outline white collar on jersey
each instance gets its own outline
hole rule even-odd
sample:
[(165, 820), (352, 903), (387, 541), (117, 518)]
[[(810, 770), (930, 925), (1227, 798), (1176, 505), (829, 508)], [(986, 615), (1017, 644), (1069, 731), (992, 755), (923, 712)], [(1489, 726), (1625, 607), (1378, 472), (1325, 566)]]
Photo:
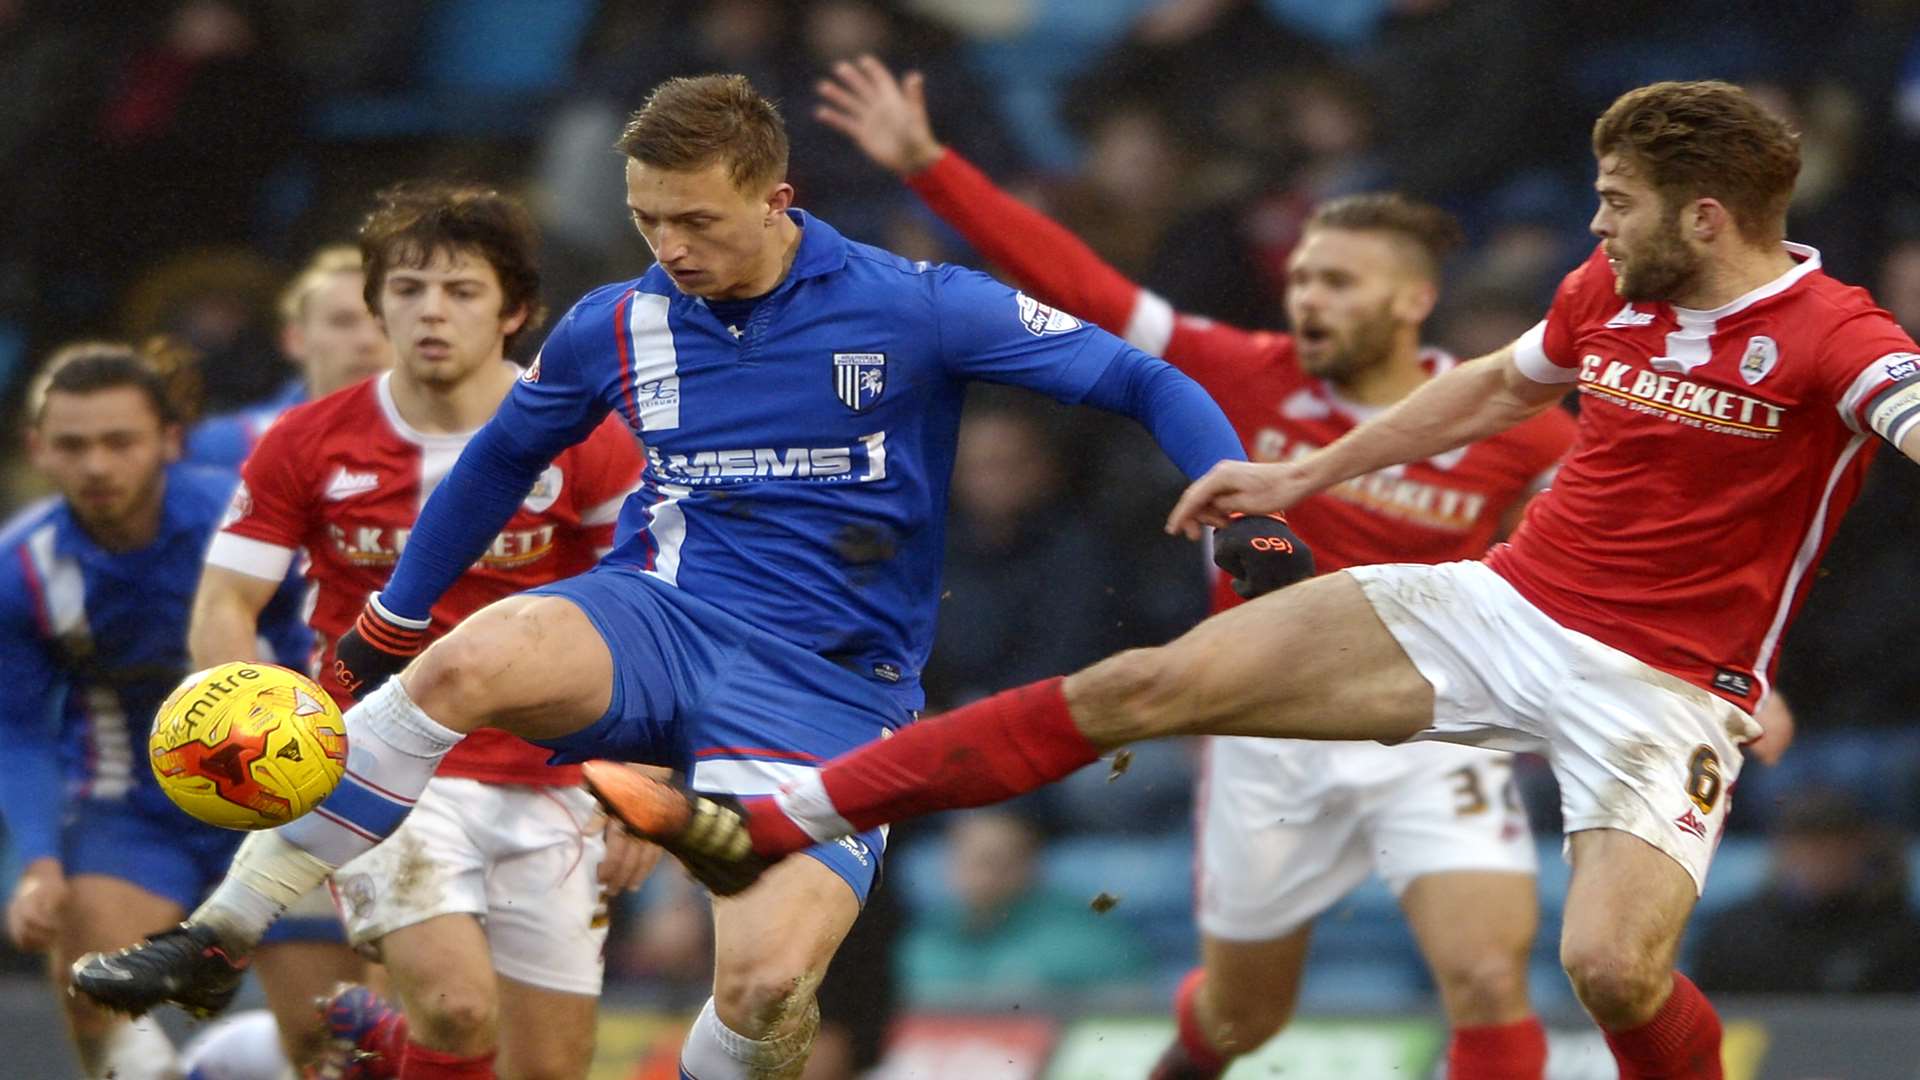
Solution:
[(393, 373), (389, 370), (378, 376), (375, 381), (375, 396), (383, 415), (395, 433), (408, 442), (428, 448), (462, 447), (479, 429), (461, 433), (423, 433), (411, 426), (402, 416), (393, 397), (390, 385)]
[(1796, 265), (1778, 277), (1710, 311), (1672, 306), (1677, 319), (1682, 323), (1712, 323), (1785, 291), (1803, 278), (1821, 267), (1821, 253), (1813, 247), (1783, 240), (1782, 245), (1790, 254), (1799, 258)]

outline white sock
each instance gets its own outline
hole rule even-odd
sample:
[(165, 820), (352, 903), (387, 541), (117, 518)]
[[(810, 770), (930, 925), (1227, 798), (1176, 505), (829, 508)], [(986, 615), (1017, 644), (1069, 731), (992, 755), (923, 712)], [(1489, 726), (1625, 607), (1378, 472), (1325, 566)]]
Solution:
[(203, 1075), (210, 1080), (291, 1080), (296, 1074), (286, 1060), (280, 1041), (278, 1025), (272, 1013), (259, 1008), (221, 1019), (198, 1033), (185, 1045), (180, 1054), (180, 1069), (190, 1078)]
[(151, 1016), (118, 1022), (99, 1043), (99, 1060), (88, 1065), (90, 1080), (170, 1080), (179, 1074), (173, 1045)]
[(409, 698), (398, 679), (392, 679), (344, 714), (349, 755), (341, 785), (309, 814), (275, 830), (252, 835), (241, 847), (228, 874), (189, 921), (211, 925), (229, 947), (251, 948), (287, 907), (323, 881), (333, 870), (366, 851), (397, 829), (448, 751), (465, 736), (433, 721)]
[(767, 1040), (754, 1040), (730, 1029), (717, 1017), (714, 1000), (710, 997), (687, 1035), (681, 1052), (680, 1067), (683, 1074), (693, 1080), (783, 1080), (800, 1075), (818, 1030), (819, 1016), (817, 1004), (809, 1003), (809, 1017), (802, 1027), (783, 1036)]

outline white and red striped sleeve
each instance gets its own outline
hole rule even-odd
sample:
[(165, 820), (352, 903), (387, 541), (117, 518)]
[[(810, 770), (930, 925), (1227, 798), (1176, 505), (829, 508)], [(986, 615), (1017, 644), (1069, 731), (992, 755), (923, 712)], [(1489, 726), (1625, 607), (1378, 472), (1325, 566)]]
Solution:
[(311, 448), (301, 454), (298, 423), (283, 422), (270, 426), (243, 464), (240, 481), (222, 525), (209, 546), (205, 563), (265, 580), (284, 580), (309, 529), (313, 491), (302, 474), (313, 469)]
[(1597, 247), (1588, 259), (1564, 278), (1558, 288), (1546, 317), (1522, 335), (1513, 346), (1516, 365), (1523, 374), (1537, 382), (1552, 384), (1571, 383), (1578, 377), (1577, 330), (1599, 307), (1620, 302), (1614, 292), (1612, 271), (1602, 248)]
[(1897, 446), (1920, 425), (1920, 350), (1888, 313), (1875, 308), (1844, 323), (1826, 338), (1820, 373), (1835, 393), (1836, 407), (1843, 422), (1856, 432), (1877, 434)]

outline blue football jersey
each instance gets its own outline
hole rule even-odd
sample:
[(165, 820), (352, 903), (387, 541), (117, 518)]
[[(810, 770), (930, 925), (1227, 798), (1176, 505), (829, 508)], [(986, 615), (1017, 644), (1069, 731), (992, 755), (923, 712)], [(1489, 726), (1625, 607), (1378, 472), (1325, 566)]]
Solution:
[(185, 435), (182, 458), (186, 463), (238, 469), (263, 434), (282, 413), (307, 399), (307, 389), (303, 380), (295, 379), (286, 384), (271, 398), (235, 411), (206, 418), (191, 428)]
[[(50, 499), (27, 508), (0, 530), (0, 669), (6, 676), (10, 700), (0, 719), (7, 736), (8, 769), (0, 773), (0, 805), (21, 862), (53, 853), (59, 806), (70, 799), (121, 801), (160, 813), (177, 814), (153, 778), (145, 749), (153, 717), (165, 697), (189, 671), (187, 624), (206, 549), (228, 506), (237, 478), (225, 470), (177, 464), (167, 469), (160, 531), (150, 546), (131, 552), (106, 552), (79, 527), (63, 499)], [(291, 577), (260, 616), (261, 657), (304, 670), (312, 639), (301, 618), (302, 592), (297, 577)]]
[(530, 453), (553, 453), (583, 438), (610, 409), (618, 413), (647, 449), (644, 483), (623, 510), (618, 545), (607, 561), (635, 566), (780, 637), (900, 688), (918, 704), (918, 675), (931, 649), (942, 555), (945, 510), (965, 387), (972, 379), (1021, 385), (1070, 403), (1082, 399), (1128, 345), (968, 268), (914, 262), (843, 237), (827, 224), (797, 210), (789, 212), (804, 231), (790, 273), (740, 324), (728, 325), (701, 299), (681, 293), (662, 269), (588, 294), (558, 324), (493, 421)]

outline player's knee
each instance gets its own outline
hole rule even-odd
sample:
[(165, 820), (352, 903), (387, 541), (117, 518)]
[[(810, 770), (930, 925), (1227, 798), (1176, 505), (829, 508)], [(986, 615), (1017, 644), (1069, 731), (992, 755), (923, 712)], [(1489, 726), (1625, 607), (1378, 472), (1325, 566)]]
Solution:
[(1450, 1020), (1456, 1026), (1475, 1026), (1501, 1022), (1528, 1008), (1525, 950), (1515, 955), (1504, 955), (1496, 950), (1447, 961), (1436, 966), (1435, 973)]
[(426, 991), (407, 1003), (407, 1016), (413, 1040), (431, 1046), (471, 1053), (480, 1053), (494, 1044), (497, 1009), (491, 987), (455, 980)]
[(776, 959), (750, 963), (721, 963), (717, 969), (714, 987), (715, 1009), (720, 1019), (730, 1030), (752, 1039), (764, 1039), (781, 1033), (792, 1021), (810, 1010), (822, 973), (810, 969), (805, 963), (783, 962)]
[(1598, 1023), (1607, 1028), (1617, 1030), (1641, 1025), (1656, 1012), (1671, 984), (1671, 971), (1630, 950), (1608, 943), (1564, 945), (1562, 951), (1562, 963), (1577, 998)]
[(519, 621), (513, 615), (490, 616), (484, 611), (439, 640), (411, 664), (403, 678), (409, 697), (426, 713), (444, 726), (463, 731), (479, 726), (498, 698), (495, 683), (507, 657), (514, 656), (529, 645)]
[(1105, 746), (1178, 733), (1180, 725), (1191, 718), (1181, 704), (1189, 697), (1185, 663), (1177, 650), (1166, 647), (1131, 649), (1104, 660), (1069, 678), (1066, 691), (1075, 719), (1086, 736)]
[(1226, 1054), (1237, 1056), (1253, 1052), (1279, 1032), (1290, 1019), (1293, 1007), (1291, 996), (1267, 992), (1247, 993), (1216, 993), (1209, 997), (1211, 1015), (1207, 1035), (1214, 1047)]
[(323, 1053), (328, 1049), (329, 1039), (327, 1031), (317, 1023), (308, 1022), (310, 1015), (301, 1017), (301, 1022), (293, 1026), (282, 1020), (279, 1027), (281, 1047), (289, 1062), (295, 1066), (296, 1074), (301, 1069), (317, 1065)]

